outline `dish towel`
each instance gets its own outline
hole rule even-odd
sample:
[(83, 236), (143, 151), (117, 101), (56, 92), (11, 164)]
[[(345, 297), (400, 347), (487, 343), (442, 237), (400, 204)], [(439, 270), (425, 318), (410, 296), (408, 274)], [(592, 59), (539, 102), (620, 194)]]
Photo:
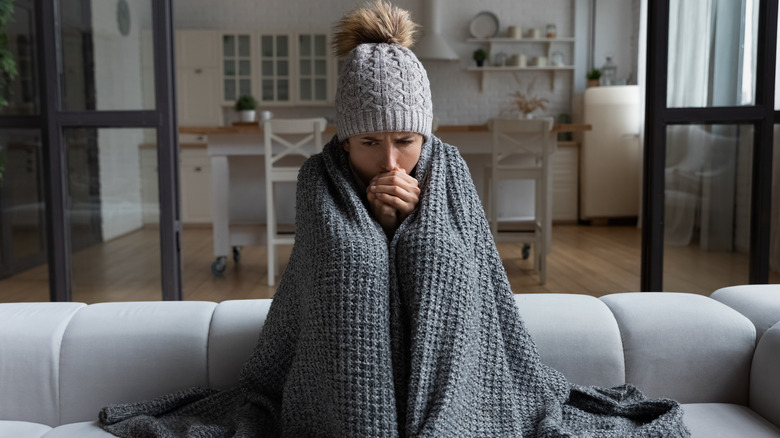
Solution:
[(467, 166), (455, 148), (430, 135), (414, 172), (423, 192), (417, 208), (389, 239), (371, 216), (352, 176), (347, 156), (336, 137), (302, 167), (299, 174), (296, 204), (296, 236), (294, 248), (254, 351), (242, 369), (239, 387), (221, 392), (197, 387), (151, 401), (105, 407), (99, 414), (102, 428), (121, 437), (565, 437), (689, 437), (682, 420), (682, 408), (671, 399), (648, 400), (630, 384), (610, 389), (571, 385), (560, 373), (542, 364), (534, 343), (522, 321)]

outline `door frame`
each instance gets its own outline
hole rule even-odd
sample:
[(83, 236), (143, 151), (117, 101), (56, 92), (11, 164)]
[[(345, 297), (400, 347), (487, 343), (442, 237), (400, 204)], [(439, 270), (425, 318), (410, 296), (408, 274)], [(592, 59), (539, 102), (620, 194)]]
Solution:
[[(151, 0), (154, 60), (155, 110), (105, 111), (62, 111), (61, 90), (61, 62), (58, 51), (60, 44), (60, 1), (36, 0), (37, 59), (39, 67), (40, 115), (31, 116), (42, 135), (50, 293), (51, 301), (72, 301), (71, 246), (70, 225), (67, 209), (68, 172), (63, 130), (72, 127), (101, 128), (155, 128), (157, 133), (158, 182), (160, 203), (160, 236), (162, 295), (163, 300), (182, 300), (181, 281), (180, 236), (181, 228), (178, 189), (178, 141), (176, 120), (172, 0)], [(0, 128), (8, 126), (6, 122), (0, 122)]]

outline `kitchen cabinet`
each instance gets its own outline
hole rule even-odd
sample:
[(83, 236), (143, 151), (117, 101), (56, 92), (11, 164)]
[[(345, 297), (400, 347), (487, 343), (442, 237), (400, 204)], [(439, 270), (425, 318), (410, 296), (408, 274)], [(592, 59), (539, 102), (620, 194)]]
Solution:
[(176, 40), (177, 104), (179, 125), (188, 126), (207, 126), (222, 125), (223, 117), (220, 105), (221, 100), (220, 87), (220, 58), (217, 33), (213, 31), (195, 30), (181, 30), (176, 32)]
[(289, 34), (260, 34), (260, 60), (261, 64), (260, 77), (260, 100), (262, 104), (269, 103), (289, 103), (292, 99), (291, 91), (292, 61), (291, 39)]
[(298, 46), (299, 72), (298, 93), (300, 102), (319, 103), (328, 103), (333, 81), (330, 73), (332, 66), (331, 58), (328, 53), (327, 35), (322, 33), (315, 33), (311, 34), (298, 34)]
[(216, 37), (217, 33), (210, 30), (177, 30), (175, 35), (176, 51), (176, 61), (177, 67), (218, 67), (220, 54), (218, 45), (218, 41)]
[(259, 74), (260, 88), (260, 105), (269, 104), (319, 105), (329, 105), (333, 103), (336, 82), (335, 59), (329, 52), (330, 43), (328, 33), (324, 32), (311, 32), (307, 33), (260, 34), (260, 70)]
[(223, 108), (231, 108), (239, 96), (248, 95), (256, 96), (260, 106), (319, 105), (333, 105), (336, 83), (336, 59), (330, 52), (330, 38), (328, 32), (290, 32), (278, 33), (256, 32), (233, 32), (221, 30), (177, 30), (176, 35), (179, 124), (183, 126), (221, 126), (224, 122)]
[(576, 223), (578, 219), (579, 168), (579, 144), (572, 142), (563, 142), (559, 141), (556, 152), (552, 155), (552, 163), (551, 167), (552, 175), (553, 204), (552, 218), (554, 222), (559, 222)]
[(210, 160), (206, 148), (185, 148), (180, 151), (181, 164), (180, 169), (181, 219), (184, 224), (210, 224), (212, 220), (212, 186)]
[(223, 33), (221, 42), (222, 44), (222, 96), (223, 104), (232, 105), (240, 96), (249, 95), (254, 95), (252, 84), (253, 71), (252, 54), (253, 47), (252, 34), (246, 33)]
[[(184, 147), (180, 149), (180, 181), (181, 219), (183, 224), (211, 224), (211, 202), (212, 198), (210, 161), (206, 151), (205, 144), (189, 143)], [(159, 198), (157, 153), (156, 144), (141, 144), (139, 149), (141, 168), (141, 196), (143, 208), (143, 224), (159, 224)]]
[(185, 68), (177, 69), (177, 81), (178, 91), (177, 96), (179, 125), (188, 126), (210, 126), (222, 124), (222, 114), (220, 106), (220, 98), (218, 86), (219, 82), (219, 73), (217, 68)]

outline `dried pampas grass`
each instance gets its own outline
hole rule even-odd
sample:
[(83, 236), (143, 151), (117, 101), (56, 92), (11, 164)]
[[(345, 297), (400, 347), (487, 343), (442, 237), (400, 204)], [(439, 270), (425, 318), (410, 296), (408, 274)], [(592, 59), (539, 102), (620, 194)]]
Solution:
[(344, 56), (360, 44), (369, 43), (395, 43), (408, 48), (414, 44), (414, 36), (419, 26), (411, 20), (409, 12), (382, 0), (376, 0), (346, 14), (336, 26), (333, 43), (334, 52), (338, 56)]

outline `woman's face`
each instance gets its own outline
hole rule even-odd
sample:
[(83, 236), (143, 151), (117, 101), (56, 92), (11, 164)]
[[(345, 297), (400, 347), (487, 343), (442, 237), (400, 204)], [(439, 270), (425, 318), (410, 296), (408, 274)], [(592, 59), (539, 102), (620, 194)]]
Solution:
[(344, 143), (343, 147), (349, 154), (349, 159), (354, 170), (361, 179), (363, 183), (367, 185), (375, 175), (393, 170), (395, 168), (403, 169), (409, 175), (419, 160), (424, 137), (420, 134), (407, 132), (382, 132), (376, 133), (359, 134), (348, 138)]

